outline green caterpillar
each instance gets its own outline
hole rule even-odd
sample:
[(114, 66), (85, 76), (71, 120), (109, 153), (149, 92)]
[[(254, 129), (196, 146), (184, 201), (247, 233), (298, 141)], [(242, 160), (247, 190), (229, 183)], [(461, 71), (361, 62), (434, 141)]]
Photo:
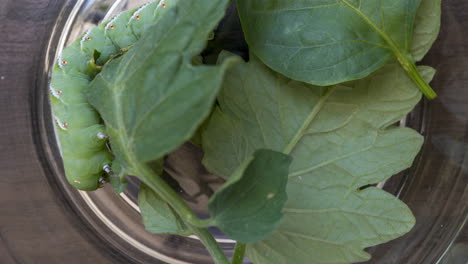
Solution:
[(89, 30), (80, 38), (64, 49), (53, 69), (50, 87), (52, 110), (62, 151), (62, 156), (66, 177), (69, 183), (77, 189), (89, 191), (98, 189), (106, 180), (107, 174), (112, 173), (111, 167), (112, 157), (106, 146), (108, 137), (105, 133), (105, 128), (99, 115), (88, 102), (85, 94), (90, 83), (99, 72), (106, 62), (125, 51), (142, 36), (149, 25), (157, 21), (166, 5), (165, 0), (157, 0), (132, 10), (123, 12), (112, 19)]

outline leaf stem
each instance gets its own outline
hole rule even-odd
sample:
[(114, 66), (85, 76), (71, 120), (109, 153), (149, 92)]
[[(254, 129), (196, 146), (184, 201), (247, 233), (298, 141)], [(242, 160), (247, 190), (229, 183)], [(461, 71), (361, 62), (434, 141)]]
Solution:
[(133, 162), (133, 170), (145, 184), (155, 191), (158, 194), (173, 208), (186, 223), (192, 232), (199, 237), (200, 241), (203, 243), (213, 258), (216, 264), (230, 264), (224, 253), (212, 235), (208, 231), (207, 229), (198, 227), (191, 223), (202, 223), (206, 220), (199, 220), (197, 217), (188, 206), (174, 190), (162, 179), (149, 168), (141, 164)]
[(241, 264), (243, 263), (244, 255), (245, 257), (246, 244), (239, 242), (237, 242), (236, 245), (234, 254), (232, 260), (232, 264)]
[(199, 237), (201, 241), (207, 249), (214, 260), (216, 264), (229, 264), (229, 262), (219, 245), (211, 234), (207, 229), (191, 227), (191, 228), (195, 235)]
[(402, 59), (398, 58), (399, 61), (407, 73), (408, 75), (419, 88), (425, 96), (429, 99), (433, 99), (437, 97), (437, 95), (435, 92), (423, 78), (412, 59), (406, 59), (406, 56), (402, 56)]

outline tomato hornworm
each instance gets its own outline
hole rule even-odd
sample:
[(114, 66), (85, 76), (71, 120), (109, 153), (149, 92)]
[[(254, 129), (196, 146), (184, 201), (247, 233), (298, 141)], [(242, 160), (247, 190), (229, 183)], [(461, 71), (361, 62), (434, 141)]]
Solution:
[(111, 167), (112, 157), (106, 146), (108, 137), (105, 133), (105, 127), (99, 115), (93, 107), (88, 103), (86, 94), (89, 84), (109, 60), (121, 54), (135, 43), (142, 36), (149, 25), (157, 21), (166, 5), (165, 0), (158, 0), (145, 4), (138, 8), (123, 12), (112, 19), (89, 30), (64, 50), (53, 68), (50, 90), (52, 110), (62, 151), (62, 155), (65, 172), (68, 182), (77, 189), (89, 191), (99, 188), (106, 180), (107, 174), (112, 173)]

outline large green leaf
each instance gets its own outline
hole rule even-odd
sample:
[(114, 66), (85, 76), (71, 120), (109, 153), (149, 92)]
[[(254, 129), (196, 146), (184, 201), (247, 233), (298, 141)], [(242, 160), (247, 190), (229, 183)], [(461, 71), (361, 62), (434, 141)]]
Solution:
[(301, 0), (297, 1), (283, 0), (258, 0), (254, 1), (240, 0), (238, 4), (240, 18), (251, 51), (271, 68), (295, 80), (303, 81), (311, 84), (325, 86), (362, 78), (382, 67), (392, 58), (396, 58), (423, 92), (431, 99), (436, 96), (432, 89), (427, 85), (419, 74), (410, 55), (415, 17), (421, 0), (393, 0), (389, 1), (375, 0)]
[[(394, 174), (410, 166), (423, 141), (422, 136), (410, 129), (390, 126), (407, 114), (421, 98), (421, 94), (399, 66), (391, 63), (369, 77), (343, 86), (325, 87), (314, 87), (300, 82), (292, 81), (269, 69), (252, 56), (250, 62), (238, 66), (230, 71), (218, 98), (220, 106), (212, 116), (203, 137), (203, 144), (205, 152), (204, 164), (212, 171), (227, 177), (248, 157), (257, 149), (266, 148), (287, 153), (293, 157), (287, 189), (288, 199), (284, 209), (283, 222), (268, 239), (257, 243), (249, 244), (247, 250), (249, 258), (255, 263), (348, 263), (366, 260), (370, 257), (363, 249), (398, 237), (409, 231), (414, 224), (414, 218), (406, 205), (391, 195), (377, 188), (359, 189), (364, 186), (385, 180)], [(421, 67), (421, 72), (429, 81), (434, 71), (427, 67)]]
[(413, 38), (411, 49), (411, 53), (413, 57), (416, 61), (422, 60), (432, 46), (434, 42), (439, 34), (441, 22), (441, 0), (422, 0), (416, 16)]
[(91, 84), (89, 89), (88, 100), (97, 109), (104, 121), (115, 159), (112, 165), (115, 177), (110, 178), (117, 191), (121, 191), (125, 186), (121, 183), (125, 174), (133, 174), (139, 178), (153, 190), (143, 188), (140, 199), (145, 227), (152, 232), (163, 233), (184, 233), (183, 229), (177, 221), (169, 223), (178, 217), (156, 192), (157, 173), (150, 170), (149, 162), (158, 160), (190, 138), (198, 126), (209, 114), (222, 81), (223, 75), (230, 62), (217, 66), (193, 66), (191, 62), (193, 57), (201, 52), (205, 45), (207, 37), (223, 16), (228, 0), (201, 0), (195, 1), (175, 0), (166, 3), (158, 21), (147, 29), (146, 34), (123, 55), (107, 63)]
[(203, 50), (207, 37), (223, 16), (228, 0), (202, 0), (194, 1), (176, 0), (168, 2), (159, 20), (148, 28), (147, 33), (124, 55), (106, 64), (102, 72), (94, 79), (89, 90), (89, 101), (99, 112), (105, 123), (115, 157), (114, 166), (119, 166), (128, 173), (132, 174), (132, 164), (148, 162), (159, 158), (171, 151), (190, 138), (197, 127), (209, 113), (222, 81), (223, 75), (230, 62), (217, 66), (192, 66), (191, 59)]
[(238, 241), (246, 243), (261, 240), (268, 236), (278, 226), (283, 215), (281, 211), (287, 199), (286, 191), (286, 187), (291, 159), (288, 155), (270, 150), (257, 150), (254, 154), (252, 159), (246, 159), (222, 187), (211, 198), (209, 202), (209, 208), (215, 225), (219, 227), (225, 234)]
[(146, 230), (152, 233), (163, 234), (175, 234), (186, 235), (190, 233), (190, 232), (184, 223), (168, 204), (156, 193), (150, 188), (143, 184), (139, 188), (138, 202), (144, 225)]

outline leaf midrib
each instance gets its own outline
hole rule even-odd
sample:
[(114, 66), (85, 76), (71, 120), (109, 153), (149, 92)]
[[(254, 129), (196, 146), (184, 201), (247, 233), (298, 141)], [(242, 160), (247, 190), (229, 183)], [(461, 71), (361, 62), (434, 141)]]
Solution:
[(287, 144), (283, 150), (283, 153), (290, 155), (293, 150), (306, 133), (307, 129), (308, 129), (315, 118), (319, 113), (325, 104), (330, 95), (336, 90), (336, 86), (331, 86), (333, 87), (329, 87), (325, 88), (327, 89), (325, 93), (321, 96), (319, 100), (310, 113), (299, 130), (297, 132), (290, 142)]
[[(374, 145), (375, 143), (374, 141), (373, 143), (366, 147), (362, 149), (352, 152), (346, 154), (324, 162), (318, 164), (311, 167), (302, 169), (291, 173), (289, 177), (296, 177), (310, 172), (327, 165), (353, 156), (357, 154), (359, 154), (369, 150), (375, 147)], [(377, 137), (373, 140), (375, 141)]]
[(115, 115), (117, 123), (117, 127), (118, 135), (121, 146), (122, 146), (127, 150), (123, 153), (122, 153), (130, 164), (131, 166), (136, 163), (134, 163), (135, 157), (134, 159), (135, 154), (133, 152), (133, 148), (130, 147), (129, 141), (128, 134), (126, 129), (122, 129), (120, 128), (125, 128), (125, 123), (123, 119), (124, 113), (123, 115), (121, 104), (119, 103), (118, 96), (121, 93), (115, 92), (113, 97), (114, 103), (116, 107)]
[(340, 1), (351, 9), (358, 15), (374, 30), (380, 35), (389, 46), (392, 51), (398, 60), (403, 66), (407, 63), (407, 59), (405, 58), (396, 44), (390, 36), (389, 36), (377, 26), (362, 12), (353, 5), (351, 4), (346, 0), (340, 0)]

